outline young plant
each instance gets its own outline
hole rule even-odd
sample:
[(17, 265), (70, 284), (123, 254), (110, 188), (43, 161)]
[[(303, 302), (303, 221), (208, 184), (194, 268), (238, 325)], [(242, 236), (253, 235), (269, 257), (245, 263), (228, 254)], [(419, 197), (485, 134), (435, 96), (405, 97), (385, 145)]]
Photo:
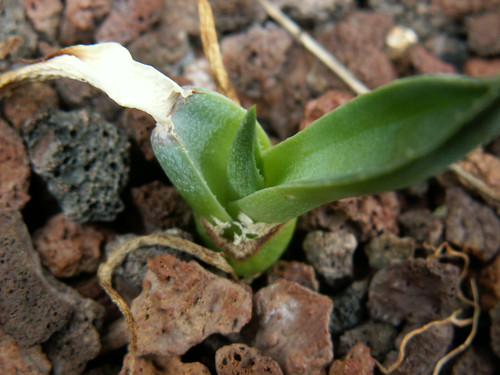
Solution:
[(152, 115), (158, 123), (150, 139), (157, 158), (169, 178), (193, 209), (198, 232), (209, 247), (222, 251), (239, 276), (246, 276), (262, 272), (280, 257), (292, 236), (297, 216), (320, 205), (346, 197), (373, 193), (405, 187), (435, 174), (476, 146), (496, 136), (500, 127), (500, 79), (481, 80), (458, 76), (422, 76), (403, 79), (359, 97), (320, 118), (304, 130), (274, 146), (257, 121), (255, 107), (245, 110), (224, 96), (201, 88), (181, 87), (151, 67), (133, 61), (127, 50), (114, 42), (88, 46), (74, 46), (60, 51), (46, 60), (0, 76), (0, 90), (10, 87), (23, 80), (64, 76), (85, 81), (103, 90), (120, 105), (140, 109)]

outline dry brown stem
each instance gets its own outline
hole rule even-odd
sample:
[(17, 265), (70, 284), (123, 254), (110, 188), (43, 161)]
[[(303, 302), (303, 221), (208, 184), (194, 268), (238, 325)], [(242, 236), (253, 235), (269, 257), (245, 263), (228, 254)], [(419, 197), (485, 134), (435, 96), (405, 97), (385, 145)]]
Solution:
[(217, 37), (212, 9), (208, 1), (209, 0), (198, 0), (198, 9), (200, 21), (200, 33), (204, 52), (209, 62), (211, 69), (218, 91), (238, 104), (240, 103), (238, 97), (225, 69)]

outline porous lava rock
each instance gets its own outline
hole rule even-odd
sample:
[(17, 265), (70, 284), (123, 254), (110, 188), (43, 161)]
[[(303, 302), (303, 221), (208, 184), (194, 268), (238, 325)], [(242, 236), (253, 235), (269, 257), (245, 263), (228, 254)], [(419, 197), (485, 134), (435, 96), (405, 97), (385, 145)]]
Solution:
[(468, 44), (470, 49), (471, 50), (481, 56), (491, 56), (500, 53), (500, 9), (495, 12), (489, 12), (481, 14), (470, 15), (467, 19), (466, 25), (467, 27)]
[(221, 347), (216, 353), (216, 363), (217, 375), (233, 375), (237, 374), (242, 375), (282, 375), (283, 373), (278, 364), (270, 357), (265, 355), (259, 350), (240, 343), (233, 344)]
[(447, 190), (446, 197), (446, 205), (448, 209), (448, 214), (446, 220), (446, 240), (450, 243), (473, 255), (481, 261), (486, 262), (490, 261), (500, 250), (500, 220), (493, 209), (475, 200), (466, 193), (463, 189), (456, 187)]
[(436, 259), (411, 258), (400, 263), (394, 264), (380, 270), (373, 276), (369, 289), (368, 307), (372, 318), (395, 325), (405, 322), (420, 324), (433, 320), (444, 318), (453, 310), (459, 279), (459, 268), (453, 265), (441, 263)]
[(384, 268), (392, 263), (404, 260), (414, 255), (416, 246), (414, 238), (406, 237), (402, 238), (389, 233), (387, 234), (382, 234), (372, 239), (365, 248), (365, 252), (368, 257), (369, 263), (373, 270), (378, 270)]
[(482, 269), (479, 276), (480, 296), (481, 304), (484, 309), (488, 310), (494, 307), (496, 303), (500, 300), (500, 256), (496, 256), (492, 263), (491, 263)]
[(303, 245), (307, 260), (311, 263), (317, 272), (324, 277), (327, 282), (332, 285), (339, 281), (352, 276), (353, 274), (353, 256), (358, 244), (355, 236), (351, 233), (345, 230), (339, 230), (335, 232), (329, 232), (315, 231), (308, 233), (304, 241)]
[(492, 349), (496, 356), (500, 358), (500, 300), (493, 309), (491, 309), (489, 314), (491, 319), (490, 335), (491, 345)]
[(368, 290), (368, 280), (361, 280), (359, 281), (355, 281), (340, 293), (330, 297), (334, 300), (334, 305), (330, 321), (330, 332), (335, 335), (339, 334), (360, 324), (364, 318), (369, 314), (366, 306), (366, 302)]
[(305, 287), (317, 292), (319, 288), (319, 284), (315, 276), (314, 268), (311, 266), (301, 262), (280, 260), (272, 268), (267, 271), (267, 284), (271, 284), (280, 278), (295, 282)]
[(227, 279), (215, 275), (204, 269), (194, 260), (187, 262), (182, 261), (169, 253), (155, 258), (148, 260), (148, 270), (144, 279), (142, 293), (133, 301), (131, 310), (137, 325), (137, 344), (138, 354), (181, 355), (210, 335), (215, 333), (226, 334), (239, 332), (242, 327), (250, 320), (252, 309), (251, 291), (249, 287), (234, 283)]
[(59, 214), (50, 218), (44, 226), (36, 231), (33, 237), (33, 241), (35, 249), (40, 255), (42, 263), (57, 277), (73, 277), (83, 273), (92, 273), (96, 271), (101, 255), (101, 247), (105, 238), (104, 233), (97, 230), (94, 226), (83, 223), (76, 223), (69, 220), (62, 214)]
[(333, 359), (333, 344), (328, 329), (329, 319), (333, 305), (332, 301), (327, 297), (314, 292), (294, 282), (282, 279), (278, 279), (275, 283), (261, 289), (254, 295), (255, 311), (259, 326), (256, 333), (253, 346), (270, 356), (277, 361), (284, 373), (289, 374), (305, 374), (314, 375), (324, 374), (327, 367)]
[(358, 343), (350, 350), (344, 358), (337, 360), (335, 360), (329, 370), (329, 375), (373, 375), (374, 372), (375, 362), (370, 353), (370, 348), (361, 343)]
[(31, 172), (27, 153), (21, 137), (16, 130), (11, 127), (0, 117), (0, 151), (0, 208), (9, 209), (22, 209), (30, 198), (28, 191)]
[(411, 209), (401, 214), (398, 219), (402, 227), (403, 233), (407, 236), (415, 239), (419, 245), (426, 244), (433, 246), (438, 246), (441, 242), (444, 230), (444, 224), (442, 218), (441, 218), (434, 214), (427, 208), (418, 208), (416, 209)]
[(61, 0), (23, 0), (23, 3), (26, 14), (35, 30), (43, 34), (47, 38), (52, 41), (54, 41), (57, 34), (61, 19), (61, 16), (63, 8), (63, 4)]
[(123, 210), (124, 206), (120, 198), (120, 193), (126, 183), (128, 175), (128, 154), (129, 144), (125, 134), (99, 115), (85, 110), (66, 112), (58, 110), (51, 110), (27, 123), (24, 130), (24, 138), (27, 145), (28, 153), (34, 171), (44, 178), (50, 191), (58, 201), (65, 215), (71, 220), (79, 222), (92, 221), (113, 221), (117, 214)]

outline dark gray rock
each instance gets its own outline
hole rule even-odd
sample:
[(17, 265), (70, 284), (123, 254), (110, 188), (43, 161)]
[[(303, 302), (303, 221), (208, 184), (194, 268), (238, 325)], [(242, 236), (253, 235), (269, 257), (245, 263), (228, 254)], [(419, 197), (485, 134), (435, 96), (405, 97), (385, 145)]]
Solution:
[(127, 164), (129, 145), (125, 133), (103, 119), (100, 115), (83, 110), (67, 112), (52, 110), (38, 116), (25, 126), (24, 135), (33, 169), (47, 181), (49, 191), (55, 196), (66, 216), (71, 220), (80, 222), (91, 221), (112, 221), (124, 207), (119, 195), (127, 180), (128, 172)]
[(52, 334), (60, 329), (66, 324), (72, 313), (71, 306), (58, 298), (57, 293), (47, 281), (43, 274), (38, 254), (34, 250), (30, 240), (30, 236), (19, 211), (0, 211), (0, 321), (4, 326), (4, 331), (14, 338), (20, 346), (28, 347), (46, 341)]
[(353, 283), (341, 293), (333, 297), (334, 305), (330, 321), (330, 332), (335, 335), (337, 335), (359, 324), (368, 314), (366, 306), (366, 297), (368, 289), (368, 282), (365, 280), (361, 280)]
[(342, 356), (346, 354), (358, 343), (362, 343), (371, 349), (372, 356), (380, 361), (384, 358), (386, 354), (394, 349), (394, 341), (397, 335), (397, 330), (391, 324), (370, 321), (345, 332), (340, 338), (337, 350), (338, 355)]
[(410, 237), (415, 238), (418, 243), (421, 244), (425, 243), (432, 246), (437, 246), (441, 242), (444, 226), (442, 219), (435, 215), (428, 209), (424, 208), (425, 209), (417, 209), (409, 210), (400, 215), (399, 222), (403, 228), (404, 234)]
[(490, 314), (491, 322), (490, 332), (491, 346), (495, 354), (500, 358), (500, 301), (498, 301), (494, 308), (490, 310)]
[(401, 238), (392, 234), (383, 234), (372, 239), (369, 244), (365, 247), (365, 251), (368, 257), (370, 266), (375, 270), (378, 270), (383, 268), (394, 262), (402, 261), (414, 255), (416, 243), (414, 239), (409, 237)]

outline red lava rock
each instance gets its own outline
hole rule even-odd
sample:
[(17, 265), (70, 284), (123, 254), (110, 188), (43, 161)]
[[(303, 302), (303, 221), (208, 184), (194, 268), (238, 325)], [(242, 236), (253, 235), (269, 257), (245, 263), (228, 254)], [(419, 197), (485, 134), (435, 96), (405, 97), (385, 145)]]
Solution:
[(217, 31), (223, 33), (227, 33), (228, 31), (241, 30), (246, 28), (252, 24), (261, 22), (265, 19), (266, 15), (265, 11), (261, 5), (257, 2), (242, 0), (233, 0), (229, 1), (225, 0), (212, 0), (211, 3), (212, 8)]
[[(386, 36), (393, 25), (391, 17), (382, 13), (367, 11), (359, 11), (353, 13), (343, 20), (335, 24), (331, 23), (319, 30), (316, 37), (332, 53), (360, 80), (370, 88), (375, 88), (393, 81), (398, 76), (392, 63), (383, 51)], [(333, 75), (326, 67), (320, 67), (317, 72), (320, 77), (314, 80), (320, 92), (332, 87), (327, 82), (332, 79)], [(314, 64), (323, 64), (318, 62)]]
[(399, 216), (399, 221), (403, 229), (404, 234), (415, 239), (420, 245), (425, 243), (432, 246), (436, 246), (441, 243), (444, 227), (442, 219), (435, 215), (427, 208), (423, 208), (421, 209), (413, 209), (405, 212)]
[[(426, 375), (431, 374), (438, 360), (442, 358), (447, 353), (448, 349), (452, 342), (453, 336), (453, 327), (449, 324), (446, 325), (434, 326), (420, 334), (415, 336), (411, 339), (406, 347), (405, 354), (405, 358), (399, 367), (394, 371), (390, 375)], [(387, 356), (384, 366), (389, 366), (394, 362), (397, 356), (396, 351)], [(406, 332), (404, 332), (398, 338), (396, 343), (398, 348), (402, 339)]]
[(359, 343), (354, 346), (344, 358), (340, 360), (335, 360), (329, 370), (329, 375), (373, 375), (374, 372), (375, 362), (370, 353), (370, 349), (362, 343)]
[[(152, 66), (166, 75), (174, 79), (178, 84), (183, 85), (177, 78), (172, 77), (173, 74), (178, 74), (182, 73), (187, 55), (192, 52), (187, 33), (185, 30), (176, 28), (168, 24), (160, 26), (159, 30), (150, 31), (132, 41), (130, 45), (127, 47), (134, 59), (141, 62)], [(132, 109), (128, 109), (132, 113), (141, 111)]]
[(184, 262), (169, 254), (165, 255), (148, 260), (148, 270), (144, 279), (143, 292), (132, 302), (132, 311), (137, 325), (138, 343), (138, 354), (180, 355), (213, 333), (227, 334), (238, 332), (250, 320), (252, 307), (250, 287), (236, 284), (227, 279), (219, 277), (203, 269), (196, 261)]
[(397, 221), (400, 210), (400, 206), (397, 196), (393, 191), (381, 194), (348, 198), (324, 205), (309, 212), (300, 219), (299, 224), (301, 228), (308, 231), (316, 229), (325, 229), (334, 232), (340, 229), (352, 229), (356, 234), (356, 236), (361, 242), (373, 237), (382, 232), (387, 232), (397, 234), (399, 233), (399, 227)]
[(17, 209), (22, 209), (31, 197), (28, 194), (29, 184), (29, 180), (31, 173), (28, 157), (23, 141), (17, 131), (10, 127), (4, 120), (0, 118), (0, 208)]
[(65, 4), (64, 15), (62, 19), (60, 34), (60, 42), (64, 45), (71, 45), (81, 43), (92, 43), (95, 30), (97, 26), (110, 11), (114, 0), (65, 0)]
[(34, 28), (39, 32), (41, 32), (51, 40), (55, 38), (60, 24), (62, 9), (63, 11), (63, 5), (61, 0), (23, 0), (23, 3), (26, 14)]
[(397, 325), (405, 321), (411, 323), (419, 324), (438, 319), (443, 318), (451, 313), (458, 286), (459, 270), (456, 266), (442, 263), (434, 259), (409, 259), (401, 263), (391, 265), (379, 271), (374, 275), (370, 285), (368, 305), (371, 318)]
[(36, 250), (40, 255), (43, 264), (57, 277), (73, 277), (83, 273), (92, 273), (96, 271), (99, 263), (101, 252), (100, 248), (104, 240), (104, 234), (95, 229), (92, 225), (73, 222), (67, 219), (62, 213), (51, 218), (43, 227), (36, 231), (33, 237), (34, 246)]
[[(157, 356), (153, 359), (146, 357), (136, 357), (135, 362), (135, 373), (142, 375), (210, 375), (210, 371), (202, 364), (198, 362), (188, 363), (183, 363), (179, 357), (175, 356)], [(130, 356), (127, 354), (125, 358), (124, 363), (119, 375), (129, 375), (128, 367), (129, 369)]]
[(491, 323), (490, 332), (491, 346), (496, 356), (500, 358), (500, 300), (494, 308), (490, 310), (490, 315)]
[(345, 91), (333, 90), (328, 90), (325, 94), (315, 99), (310, 100), (306, 105), (304, 115), (299, 127), (299, 130), (303, 130), (305, 128), (314, 121), (322, 116), (352, 99), (355, 96), (349, 92)]
[(59, 105), (58, 93), (48, 84), (39, 82), (29, 84), (23, 85), (13, 91), (8, 97), (4, 99), (3, 109), (6, 119), (17, 129), (21, 132), (24, 121), (32, 119), (36, 115), (52, 108), (57, 108)]
[(415, 239), (410, 237), (401, 238), (391, 234), (383, 234), (374, 238), (373, 238), (365, 248), (365, 253), (367, 254), (371, 268), (375, 270), (384, 268), (392, 263), (406, 260), (408, 258), (413, 256), (416, 248)]
[(303, 244), (307, 260), (312, 264), (316, 271), (324, 277), (328, 283), (332, 285), (336, 282), (345, 278), (353, 276), (353, 255), (357, 247), (358, 243), (355, 236), (351, 233), (345, 230), (341, 230), (334, 232), (328, 232), (316, 231), (308, 233)]
[(145, 232), (149, 233), (155, 230), (163, 230), (169, 228), (177, 228), (186, 229), (191, 222), (192, 214), (190, 208), (174, 187), (166, 185), (158, 181), (157, 181), (131, 189), (132, 200), (139, 213), (139, 217), (142, 221)]
[(280, 260), (269, 270), (267, 272), (267, 284), (271, 284), (280, 278), (295, 282), (316, 292), (318, 291), (319, 285), (315, 275), (313, 267), (301, 262)]
[[(490, 375), (495, 373), (495, 359), (490, 355), (473, 347), (466, 350), (464, 354), (459, 357), (454, 363), (451, 371), (451, 375), (463, 375), (467, 374), (482, 375)], [(500, 334), (500, 330), (498, 333)]]
[(408, 52), (409, 59), (411, 63), (416, 70), (420, 74), (425, 74), (448, 73), (456, 73), (456, 69), (453, 65), (446, 63), (430, 53), (423, 47), (418, 45), (411, 48)]
[(347, 354), (360, 343), (365, 345), (370, 349), (372, 357), (382, 360), (388, 352), (394, 349), (394, 341), (397, 335), (397, 330), (391, 324), (369, 321), (345, 332), (340, 338), (337, 352), (341, 355)]
[(52, 365), (43, 352), (41, 346), (39, 345), (24, 347), (19, 346), (13, 338), (4, 332), (0, 325), (0, 373), (7, 375), (11, 374), (22, 375), (49, 375), (51, 372)]
[(328, 329), (328, 324), (333, 304), (328, 297), (316, 293), (293, 282), (280, 279), (273, 284), (259, 290), (255, 295), (255, 309), (259, 322), (259, 326), (255, 338), (254, 346), (276, 360), (285, 374), (324, 374), (333, 357), (333, 346)]
[(216, 363), (217, 375), (259, 375), (263, 374), (278, 375), (284, 374), (278, 364), (270, 357), (262, 354), (260, 350), (250, 347), (244, 344), (235, 343), (235, 344), (225, 346), (219, 349), (216, 353)]
[(469, 48), (474, 52), (481, 56), (491, 56), (500, 53), (500, 11), (495, 12), (490, 12), (482, 14), (472, 15), (468, 17), (466, 22)]
[(303, 113), (303, 108), (309, 96), (306, 86), (305, 77), (308, 69), (305, 62), (306, 54), (293, 40), (291, 36), (283, 29), (272, 23), (267, 23), (263, 26), (255, 24), (245, 32), (231, 35), (224, 38), (221, 42), (221, 46), (224, 62), (230, 77), (245, 108), (256, 103), (259, 119), (272, 125), (273, 129), (279, 137), (285, 138), (295, 132)]
[(446, 205), (448, 209), (448, 215), (446, 219), (446, 241), (457, 246), (484, 262), (491, 260), (500, 250), (500, 220), (495, 213), (493, 209), (474, 200), (460, 188), (452, 188), (447, 190), (446, 199)]
[(130, 134), (135, 141), (147, 161), (155, 160), (155, 155), (151, 146), (151, 141), (149, 140), (151, 136), (151, 130), (153, 130), (156, 125), (156, 121), (149, 115), (145, 112), (132, 108), (126, 108), (122, 113), (120, 117), (120, 126)]
[(103, 22), (98, 28), (95, 35), (95, 41), (100, 42), (113, 41), (125, 44), (136, 38), (141, 34), (149, 29), (160, 20), (160, 16), (162, 9), (162, 0), (120, 0), (114, 2), (112, 10)]
[(496, 256), (492, 263), (482, 269), (480, 273), (479, 280), (479, 284), (481, 288), (480, 299), (481, 297), (481, 304), (484, 309), (488, 310), (494, 307), (496, 303), (500, 300), (500, 256)]
[(468, 60), (465, 65), (464, 70), (465, 73), (474, 77), (486, 77), (491, 76), (500, 75), (500, 58), (491, 59), (487, 59), (479, 58), (475, 57)]
[(431, 0), (432, 5), (436, 6), (438, 10), (443, 12), (447, 15), (452, 17), (459, 18), (463, 17), (468, 14), (477, 13), (489, 9), (491, 9), (500, 4), (500, 0)]

